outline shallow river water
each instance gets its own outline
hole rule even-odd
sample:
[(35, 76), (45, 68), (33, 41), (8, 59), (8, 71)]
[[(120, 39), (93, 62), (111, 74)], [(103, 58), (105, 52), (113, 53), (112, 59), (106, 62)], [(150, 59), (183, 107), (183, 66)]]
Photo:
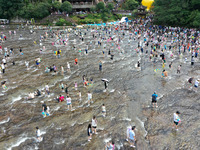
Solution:
[[(14, 53), (7, 62), (6, 72), (1, 79), (1, 81), (6, 81), (7, 90), (0, 89), (0, 149), (17, 150), (29, 150), (33, 149), (56, 150), (100, 150), (104, 149), (105, 143), (112, 139), (115, 141), (115, 148), (123, 150), (128, 149), (132, 149), (125, 140), (127, 127), (136, 125), (136, 136), (137, 140), (135, 149), (142, 150), (162, 150), (187, 149), (198, 150), (200, 145), (200, 118), (199, 114), (200, 106), (200, 97), (199, 93), (184, 87), (187, 81), (193, 75), (197, 80), (200, 76), (199, 59), (195, 59), (195, 66), (191, 68), (190, 61), (184, 62), (185, 58), (191, 59), (189, 52), (183, 55), (182, 61), (176, 53), (174, 60), (169, 57), (169, 50), (165, 51), (166, 59), (167, 60), (166, 67), (169, 77), (166, 79), (161, 78), (162, 67), (161, 58), (155, 63), (149, 61), (148, 55), (137, 53), (135, 51), (138, 41), (131, 40), (131, 44), (128, 45), (129, 31), (125, 31), (125, 35), (120, 44), (120, 49), (124, 49), (124, 53), (120, 53), (119, 49), (115, 45), (113, 48), (114, 59), (112, 61), (108, 54), (108, 49), (105, 50), (105, 55), (103, 58), (102, 51), (105, 44), (109, 47), (106, 40), (99, 48), (97, 41), (94, 41), (91, 30), (81, 29), (81, 33), (85, 33), (83, 42), (73, 32), (67, 33), (69, 37), (67, 45), (52, 45), (56, 38), (49, 37), (41, 43), (46, 47), (40, 55), (39, 37), (50, 30), (45, 30), (35, 29), (35, 34), (30, 34), (29, 29), (16, 29), (16, 26), (5, 26), (5, 28), (0, 27), (0, 31), (6, 35), (7, 39), (1, 47), (14, 48)], [(67, 110), (66, 102), (58, 103), (53, 99), (61, 94), (66, 96), (58, 86), (62, 82), (68, 84), (70, 97), (72, 97), (73, 111)], [(98, 123), (97, 130), (98, 134), (93, 136), (90, 142), (87, 141), (87, 127), (94, 115), (96, 115)], [(50, 96), (45, 96), (45, 94), (32, 100), (25, 100), (29, 92), (33, 92), (37, 89), (44, 90), (46, 83), (50, 88)], [(178, 110), (181, 112), (180, 116), (182, 120), (179, 131), (172, 129), (173, 119), (173, 113)], [(50, 107), (50, 117), (43, 118), (41, 114), (43, 101)], [(88, 78), (93, 78), (94, 84), (87, 87), (83, 87), (82, 80), (82, 75), (87, 75)], [(155, 90), (158, 95), (158, 108), (151, 108), (151, 96)], [(59, 72), (55, 75), (51, 73), (45, 73), (45, 66), (52, 66), (54, 63), (57, 67)], [(40, 129), (44, 141), (38, 143), (36, 137), (35, 129), (37, 125)], [(87, 93), (89, 90), (93, 95), (94, 103), (87, 107)], [(74, 82), (78, 82), (78, 88), (82, 93), (82, 101), (79, 101), (78, 91), (74, 90)], [(101, 79), (105, 78), (109, 80), (108, 90), (104, 92), (104, 85)], [(104, 102), (107, 111), (106, 118), (101, 115), (101, 107)], [(34, 60), (39, 57), (41, 58), (41, 66), (38, 70)], [(54, 51), (61, 48), (61, 58), (56, 58)], [(181, 74), (176, 73), (178, 64), (182, 64)], [(88, 55), (83, 54), (87, 43), (91, 43), (88, 48)], [(64, 66), (65, 71), (64, 76), (60, 74), (60, 65)], [(99, 72), (99, 63), (100, 59), (103, 63), (103, 71)], [(9, 30), (16, 30), (17, 35), (9, 35)], [(139, 59), (141, 63), (141, 69), (135, 67)], [(71, 66), (71, 72), (67, 72), (67, 61)], [(173, 66), (170, 71), (168, 65), (173, 60)], [(78, 57), (78, 66), (74, 64), (74, 59)], [(25, 61), (29, 62), (30, 69), (26, 68)], [(24, 55), (20, 55), (19, 48), (21, 47)], [(76, 45), (76, 50), (72, 50), (72, 45)], [(78, 49), (83, 49), (80, 56)], [(113, 33), (115, 39), (118, 36)], [(13, 59), (16, 64), (12, 65)], [(35, 40), (37, 44), (33, 44)]]

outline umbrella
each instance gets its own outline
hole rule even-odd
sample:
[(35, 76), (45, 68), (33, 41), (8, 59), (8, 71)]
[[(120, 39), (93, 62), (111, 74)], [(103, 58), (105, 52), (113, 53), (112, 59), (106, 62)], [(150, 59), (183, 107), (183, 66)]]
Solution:
[(109, 82), (107, 79), (103, 78), (102, 81)]
[(7, 81), (4, 81), (0, 84), (4, 85), (6, 82)]

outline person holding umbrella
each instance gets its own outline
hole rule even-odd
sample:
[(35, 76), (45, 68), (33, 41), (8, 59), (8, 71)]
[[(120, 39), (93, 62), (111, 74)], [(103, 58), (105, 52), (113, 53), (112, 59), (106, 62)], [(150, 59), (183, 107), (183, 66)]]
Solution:
[(106, 92), (108, 85), (109, 81), (106, 79), (102, 79), (103, 83), (104, 81), (105, 90)]

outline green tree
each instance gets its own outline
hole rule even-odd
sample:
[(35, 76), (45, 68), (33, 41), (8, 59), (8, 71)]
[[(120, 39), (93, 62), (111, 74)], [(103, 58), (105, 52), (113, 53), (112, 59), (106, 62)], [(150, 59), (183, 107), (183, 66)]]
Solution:
[(193, 10), (200, 10), (200, 1), (198, 0), (191, 0), (191, 6)]
[(99, 2), (96, 6), (96, 10), (99, 11), (103, 11), (105, 8), (105, 6), (103, 2)]
[(72, 6), (70, 2), (66, 1), (63, 3), (62, 2), (61, 9), (62, 12), (70, 13), (72, 10)]
[(192, 25), (193, 26), (197, 28), (200, 28), (200, 12), (198, 12), (195, 17), (193, 22)]
[(106, 14), (107, 13), (101, 13), (101, 20), (102, 18), (103, 22), (107, 22), (108, 18)]
[(112, 11), (114, 8), (114, 7), (113, 3), (108, 3), (107, 6), (108, 9)]
[(10, 19), (16, 16), (17, 14), (16, 12), (22, 8), (24, 4), (22, 1), (23, 0), (0, 0), (0, 18)]
[(34, 17), (35, 6), (31, 3), (30, 3), (26, 6), (25, 6), (21, 9), (20, 10), (19, 12), (18, 10), (18, 15), (23, 18), (30, 19)]
[(96, 8), (95, 7), (91, 7), (90, 10), (91, 12), (95, 12), (96, 10)]
[(126, 10), (133, 10), (137, 8), (139, 4), (138, 5), (138, 1), (134, 0), (128, 0), (123, 4), (123, 8)]
[(142, 0), (135, 0), (137, 1), (140, 6), (142, 1)]
[(52, 5), (55, 11), (56, 9), (56, 11), (60, 10), (62, 4), (58, 1), (55, 1)]
[(34, 18), (39, 19), (41, 19), (49, 15), (50, 15), (50, 9), (51, 5), (48, 3), (40, 2), (42, 3), (38, 3), (36, 7), (34, 9), (34, 16), (33, 14)]
[(153, 10), (155, 14), (154, 19), (154, 23), (162, 25), (179, 26), (190, 27), (194, 27), (198, 28), (200, 27), (199, 12), (200, 14), (199, 8), (200, 10), (200, 4), (199, 0), (159, 0), (155, 0), (153, 6), (154, 4), (154, 6)]

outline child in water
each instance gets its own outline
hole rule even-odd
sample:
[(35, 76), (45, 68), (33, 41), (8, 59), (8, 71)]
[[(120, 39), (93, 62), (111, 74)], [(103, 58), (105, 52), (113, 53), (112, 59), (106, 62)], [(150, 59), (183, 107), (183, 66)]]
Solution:
[(78, 87), (77, 82), (73, 83), (75, 84), (75, 90), (77, 90), (77, 85)]
[(167, 71), (163, 70), (162, 75), (163, 79), (164, 78), (168, 77), (168, 75)]
[(102, 106), (102, 114), (104, 118), (106, 114), (106, 109), (104, 103)]
[(40, 141), (41, 143), (42, 139), (39, 127), (36, 127), (36, 135), (39, 143)]
[(82, 100), (81, 96), (81, 92), (79, 91), (78, 95), (79, 93), (79, 100), (81, 101)]

